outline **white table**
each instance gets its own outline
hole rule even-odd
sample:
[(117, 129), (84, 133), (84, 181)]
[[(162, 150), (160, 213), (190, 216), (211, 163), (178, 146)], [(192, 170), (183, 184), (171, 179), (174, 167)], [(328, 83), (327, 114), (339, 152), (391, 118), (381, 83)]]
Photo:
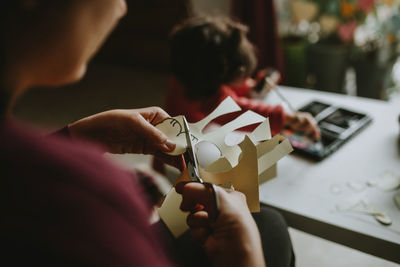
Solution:
[[(281, 92), (287, 97), (294, 107), (298, 108), (313, 100), (318, 100), (369, 114), (374, 119), (370, 125), (327, 158), (320, 162), (316, 162), (294, 154), (288, 156), (278, 162), (278, 177), (260, 186), (260, 201), (277, 209), (283, 213), (290, 226), (309, 233), (356, 249), (400, 264), (400, 211), (396, 206), (393, 200), (394, 195), (397, 191), (386, 192), (370, 186), (362, 192), (375, 206), (385, 210), (393, 220), (392, 226), (384, 226), (376, 221), (372, 216), (350, 212), (337, 212), (336, 204), (347, 198), (358, 194), (346, 184), (350, 181), (361, 181), (365, 182), (386, 170), (393, 171), (400, 175), (400, 150), (398, 145), (399, 129), (398, 116), (400, 112), (400, 105), (381, 101), (356, 97), (288, 87), (280, 87)], [(275, 93), (271, 92), (265, 101), (272, 104), (280, 103)], [(333, 186), (341, 188), (340, 194), (334, 194), (331, 190)]]

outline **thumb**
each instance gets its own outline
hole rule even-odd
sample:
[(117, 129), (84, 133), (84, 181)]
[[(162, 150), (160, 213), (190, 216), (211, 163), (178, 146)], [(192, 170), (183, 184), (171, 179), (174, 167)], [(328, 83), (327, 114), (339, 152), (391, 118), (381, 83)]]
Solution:
[(144, 141), (144, 148), (143, 154), (155, 153), (156, 151), (169, 152), (174, 151), (176, 144), (169, 140), (167, 136), (161, 131), (155, 127), (141, 116), (140, 115), (139, 129), (140, 133), (143, 137)]

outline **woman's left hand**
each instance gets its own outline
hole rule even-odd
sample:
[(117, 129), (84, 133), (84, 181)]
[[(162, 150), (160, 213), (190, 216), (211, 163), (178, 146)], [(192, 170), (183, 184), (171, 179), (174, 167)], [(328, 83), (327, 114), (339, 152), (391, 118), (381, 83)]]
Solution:
[(82, 119), (69, 125), (69, 129), (71, 137), (84, 139), (98, 143), (106, 148), (108, 152), (120, 154), (125, 153), (133, 153), (152, 154), (162, 158), (162, 160), (179, 168), (180, 163), (176, 164), (177, 157), (173, 158), (163, 153), (175, 150), (175, 143), (168, 139), (166, 135), (159, 130), (154, 126), (165, 119), (170, 117), (164, 110), (158, 107), (148, 107), (148, 108), (124, 110), (112, 110), (93, 115)]

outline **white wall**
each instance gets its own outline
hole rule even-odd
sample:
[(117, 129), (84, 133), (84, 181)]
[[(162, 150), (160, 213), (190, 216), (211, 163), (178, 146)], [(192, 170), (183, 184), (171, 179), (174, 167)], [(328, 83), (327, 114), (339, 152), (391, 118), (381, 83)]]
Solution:
[(191, 0), (193, 8), (193, 11), (194, 15), (208, 14), (217, 15), (224, 15), (228, 16), (230, 15), (231, 7), (231, 0)]

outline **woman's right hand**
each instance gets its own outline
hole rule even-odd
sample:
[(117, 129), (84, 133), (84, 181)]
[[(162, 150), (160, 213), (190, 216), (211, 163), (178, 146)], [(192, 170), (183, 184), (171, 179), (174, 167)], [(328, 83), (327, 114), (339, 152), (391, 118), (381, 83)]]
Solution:
[(176, 191), (183, 196), (181, 207), (182, 211), (189, 211), (187, 222), (191, 229), (192, 237), (203, 244), (206, 251), (215, 266), (265, 266), (260, 236), (258, 229), (252, 217), (247, 205), (245, 195), (237, 191), (228, 190), (215, 186), (219, 204), (219, 215), (215, 221), (209, 220), (207, 211), (216, 209), (213, 200), (213, 195), (203, 184), (193, 182), (189, 183), (181, 182), (176, 187)]

